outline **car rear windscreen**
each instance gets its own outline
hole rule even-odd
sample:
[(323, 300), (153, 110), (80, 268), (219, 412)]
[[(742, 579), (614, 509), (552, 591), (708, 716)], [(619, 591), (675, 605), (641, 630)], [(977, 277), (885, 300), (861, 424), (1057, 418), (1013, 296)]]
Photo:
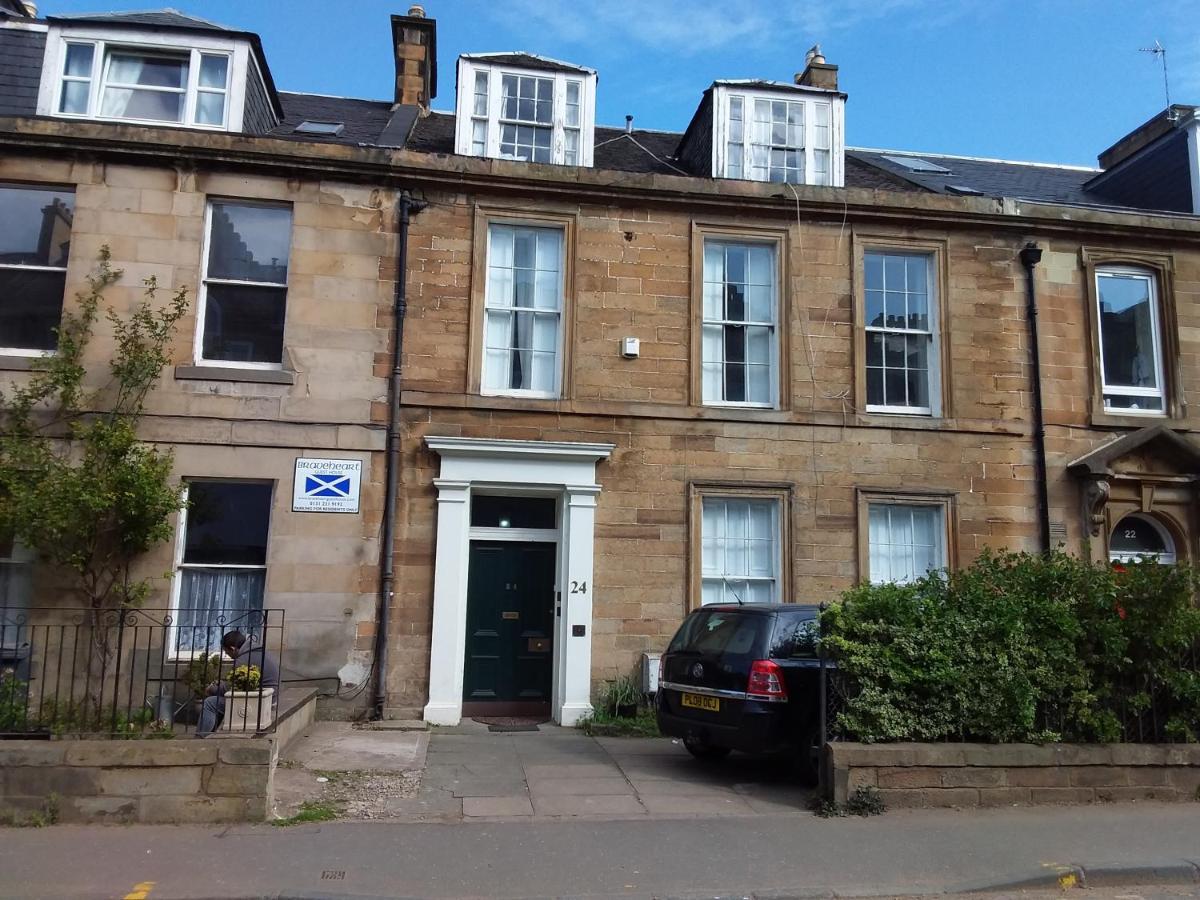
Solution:
[(770, 625), (772, 617), (729, 610), (698, 610), (688, 618), (669, 646), (668, 652), (695, 652), (706, 656), (719, 654), (746, 655), (760, 652), (765, 631)]

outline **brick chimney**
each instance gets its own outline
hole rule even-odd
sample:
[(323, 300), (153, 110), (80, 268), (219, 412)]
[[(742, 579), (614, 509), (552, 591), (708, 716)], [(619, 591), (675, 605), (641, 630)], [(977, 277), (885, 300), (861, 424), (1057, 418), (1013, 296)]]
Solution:
[(391, 19), (396, 72), (395, 91), (395, 103), (420, 106), (427, 111), (431, 101), (436, 95), (436, 21), (426, 17), (422, 5), (413, 5), (405, 16), (393, 15)]
[(806, 65), (804, 71), (795, 76), (795, 83), (799, 85), (836, 91), (838, 87), (838, 66), (827, 63), (818, 45), (813, 46), (808, 52), (805, 59)]

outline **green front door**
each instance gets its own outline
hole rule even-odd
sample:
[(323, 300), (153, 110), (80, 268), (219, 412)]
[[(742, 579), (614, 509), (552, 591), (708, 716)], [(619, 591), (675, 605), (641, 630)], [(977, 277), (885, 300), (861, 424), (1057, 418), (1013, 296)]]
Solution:
[(555, 544), (493, 541), (472, 541), (469, 560), (466, 664), (464, 682), (464, 704), (472, 704), (471, 714), (481, 714), (474, 704), (486, 704), (498, 714), (536, 713), (548, 708), (551, 698), (555, 568)]

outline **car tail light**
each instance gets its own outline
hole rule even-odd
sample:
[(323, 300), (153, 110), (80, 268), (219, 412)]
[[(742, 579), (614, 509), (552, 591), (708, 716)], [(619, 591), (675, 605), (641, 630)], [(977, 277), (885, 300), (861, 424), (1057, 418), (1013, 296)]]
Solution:
[(787, 700), (787, 693), (781, 667), (771, 659), (754, 660), (751, 667), (747, 689), (747, 694), (756, 698), (764, 698), (774, 700)]

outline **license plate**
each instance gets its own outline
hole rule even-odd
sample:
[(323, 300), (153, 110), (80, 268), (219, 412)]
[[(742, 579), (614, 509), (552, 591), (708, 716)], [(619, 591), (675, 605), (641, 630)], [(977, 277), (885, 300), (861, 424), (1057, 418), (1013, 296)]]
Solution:
[(718, 712), (720, 708), (720, 702), (718, 698), (688, 693), (682, 693), (681, 706), (699, 709), (707, 711)]

